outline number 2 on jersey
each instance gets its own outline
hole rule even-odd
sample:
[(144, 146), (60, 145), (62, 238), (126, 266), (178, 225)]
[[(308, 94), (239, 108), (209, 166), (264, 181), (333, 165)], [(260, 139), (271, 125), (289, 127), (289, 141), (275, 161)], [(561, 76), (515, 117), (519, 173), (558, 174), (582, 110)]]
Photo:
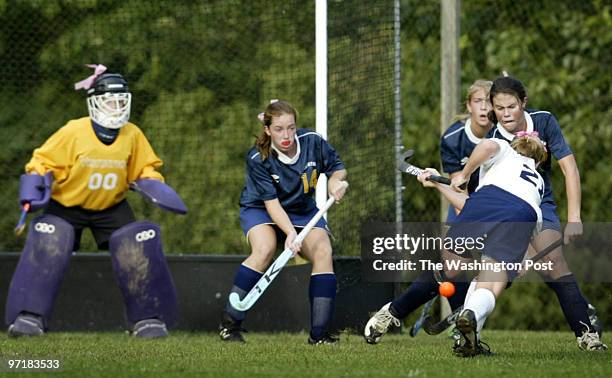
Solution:
[(538, 181), (538, 176), (528, 165), (524, 164), (523, 163), (523, 168), (524, 168), (521, 172), (520, 177), (528, 182), (532, 184), (537, 188), (540, 195), (541, 196), (543, 195), (544, 191), (544, 187), (542, 186), (538, 187), (539, 179)]

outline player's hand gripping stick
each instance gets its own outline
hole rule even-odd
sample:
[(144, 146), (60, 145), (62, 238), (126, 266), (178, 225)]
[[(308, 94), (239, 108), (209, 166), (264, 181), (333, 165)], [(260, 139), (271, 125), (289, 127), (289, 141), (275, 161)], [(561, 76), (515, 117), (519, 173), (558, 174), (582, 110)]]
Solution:
[[(401, 172), (416, 176), (419, 176), (423, 173), (423, 169), (417, 167), (407, 162), (414, 154), (414, 150), (408, 150), (403, 153), (400, 159), (398, 168)], [(432, 181), (447, 185), (451, 185), (451, 180), (446, 177), (436, 175), (432, 175), (426, 178), (427, 181)], [(459, 187), (464, 190), (467, 186), (467, 182)]]
[[(251, 308), (257, 301), (270, 284), (287, 263), (293, 256), (293, 251), (289, 248), (284, 250), (274, 262), (269, 267), (264, 274), (251, 290), (246, 294), (241, 301), (238, 293), (230, 293), (229, 300), (231, 306), (240, 311), (245, 311)], [(329, 208), (335, 203), (335, 197), (330, 197), (322, 208), (321, 208), (296, 237), (295, 242), (300, 243), (305, 239), (308, 234)], [(349, 183), (345, 183), (347, 187)]]

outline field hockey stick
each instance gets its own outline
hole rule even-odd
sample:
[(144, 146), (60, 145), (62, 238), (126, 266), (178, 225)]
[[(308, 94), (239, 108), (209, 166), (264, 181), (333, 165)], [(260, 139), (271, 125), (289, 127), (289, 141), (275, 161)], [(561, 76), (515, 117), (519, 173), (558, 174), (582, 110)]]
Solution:
[(563, 240), (563, 236), (557, 240), (532, 257), (530, 260), (533, 262), (535, 262), (541, 259), (547, 255), (560, 246), (562, 246), (564, 242)]
[(21, 235), (25, 227), (27, 215), (30, 209), (30, 203), (26, 202), (23, 206), (22, 208), (20, 217), (14, 230), (15, 235), (17, 236)]
[[(240, 311), (245, 311), (251, 308), (257, 301), (270, 284), (287, 263), (294, 255), (293, 251), (287, 247), (270, 266), (252, 289), (251, 289), (241, 301), (238, 293), (230, 293), (229, 300), (231, 306)], [(296, 243), (301, 243), (315, 225), (329, 208), (335, 203), (335, 197), (330, 197), (325, 204), (308, 223), (298, 235), (295, 240)]]
[(411, 337), (415, 337), (423, 325), (423, 322), (430, 317), (429, 313), (431, 308), (439, 296), (435, 296), (435, 297), (428, 301), (424, 306), (421, 312), (420, 316), (415, 322), (410, 329), (409, 334)]
[[(414, 150), (408, 150), (404, 152), (399, 160), (399, 164), (398, 168), (401, 172), (416, 176), (420, 176), (424, 170), (413, 165), (407, 162), (414, 154)], [(450, 185), (451, 181), (449, 178), (437, 175), (431, 175), (426, 178), (427, 181), (432, 181), (437, 182), (443, 184)], [(467, 183), (463, 183), (460, 187), (462, 190), (467, 187)]]
[[(425, 320), (431, 317), (429, 313), (431, 308), (439, 296), (435, 296), (435, 297), (428, 301), (424, 306), (419, 317), (411, 327), (409, 333), (410, 337), (415, 337), (419, 331), (422, 327)], [(439, 286), (443, 281), (440, 271), (434, 271), (433, 276)]]
[[(436, 322), (434, 316), (430, 315), (423, 320), (422, 326), (426, 333), (432, 335), (436, 335), (442, 332), (454, 323), (456, 319), (462, 310), (464, 306), (461, 306), (456, 309), (449, 315), (445, 318), (441, 320)], [(541, 259), (563, 244), (563, 236), (561, 238), (555, 241), (538, 253), (531, 258), (532, 261), (535, 262)]]
[(423, 321), (423, 328), (426, 333), (430, 335), (436, 335), (444, 331), (450, 326), (455, 323), (457, 318), (463, 309), (463, 305), (461, 305), (445, 318), (437, 322), (435, 320), (434, 316), (432, 315), (427, 316)]

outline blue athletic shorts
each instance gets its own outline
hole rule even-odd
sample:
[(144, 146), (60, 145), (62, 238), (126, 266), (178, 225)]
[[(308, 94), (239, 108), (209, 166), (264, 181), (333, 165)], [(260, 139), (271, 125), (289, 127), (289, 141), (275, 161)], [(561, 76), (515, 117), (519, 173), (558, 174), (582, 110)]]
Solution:
[[(260, 224), (266, 224), (275, 225), (275, 224), (265, 209), (249, 207), (240, 207), (240, 222), (244, 235), (247, 236), (250, 229)], [(319, 211), (316, 207), (311, 211), (305, 214), (290, 212), (286, 212), (295, 228), (303, 228), (314, 216)], [(323, 229), (330, 233), (326, 220), (322, 217), (316, 224), (315, 227)]]
[[(451, 222), (447, 237), (456, 238), (464, 238), (468, 237), (475, 238), (484, 237), (484, 246), (480, 253), (500, 262), (514, 263), (521, 262), (528, 246), (537, 222), (537, 213), (527, 202), (516, 196), (495, 186), (488, 185), (471, 194), (455, 221)], [(516, 272), (507, 271), (510, 280), (516, 276)]]
[(447, 215), (446, 222), (449, 223), (456, 221), (458, 215), (457, 214), (455, 208), (452, 204), (449, 204), (448, 209)]
[(554, 201), (546, 201), (541, 204), (540, 208), (542, 213), (542, 221), (543, 219), (542, 227), (542, 231), (548, 229), (555, 230), (561, 232), (561, 227), (560, 220), (556, 212), (557, 207)]

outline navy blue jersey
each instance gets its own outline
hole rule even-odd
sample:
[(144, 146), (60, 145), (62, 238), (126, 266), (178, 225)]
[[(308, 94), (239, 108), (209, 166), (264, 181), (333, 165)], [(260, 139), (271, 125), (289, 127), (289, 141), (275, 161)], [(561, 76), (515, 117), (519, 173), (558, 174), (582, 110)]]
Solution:
[[(551, 171), (551, 157), (553, 155), (557, 161), (573, 153), (563, 135), (559, 125), (555, 117), (550, 112), (528, 109), (526, 109), (525, 114), (527, 125), (526, 131), (537, 131), (541, 140), (545, 143), (548, 156), (547, 160), (539, 165), (538, 170), (543, 178), (545, 185), (544, 197), (541, 203), (548, 202), (555, 203), (552, 194)], [(499, 123), (488, 133), (487, 137), (503, 139), (509, 142), (514, 139), (514, 135), (506, 131)]]
[[(443, 171), (449, 174), (461, 171), (467, 162), (472, 152), (481, 139), (474, 135), (471, 129), (471, 121), (469, 118), (466, 120), (460, 120), (451, 125), (444, 133), (440, 142), (440, 151)], [(468, 193), (472, 193), (478, 186), (478, 169), (471, 175), (468, 186)]]
[(285, 211), (297, 213), (308, 213), (317, 206), (313, 196), (319, 174), (324, 173), (329, 176), (336, 171), (344, 169), (344, 165), (335, 151), (319, 134), (307, 129), (298, 129), (296, 136), (298, 147), (298, 155), (295, 162), (288, 164), (281, 162), (276, 152), (272, 151), (267, 159), (263, 160), (255, 147), (250, 149), (246, 157), (246, 185), (241, 193), (240, 207), (248, 207), (265, 208), (264, 201), (278, 199)]

